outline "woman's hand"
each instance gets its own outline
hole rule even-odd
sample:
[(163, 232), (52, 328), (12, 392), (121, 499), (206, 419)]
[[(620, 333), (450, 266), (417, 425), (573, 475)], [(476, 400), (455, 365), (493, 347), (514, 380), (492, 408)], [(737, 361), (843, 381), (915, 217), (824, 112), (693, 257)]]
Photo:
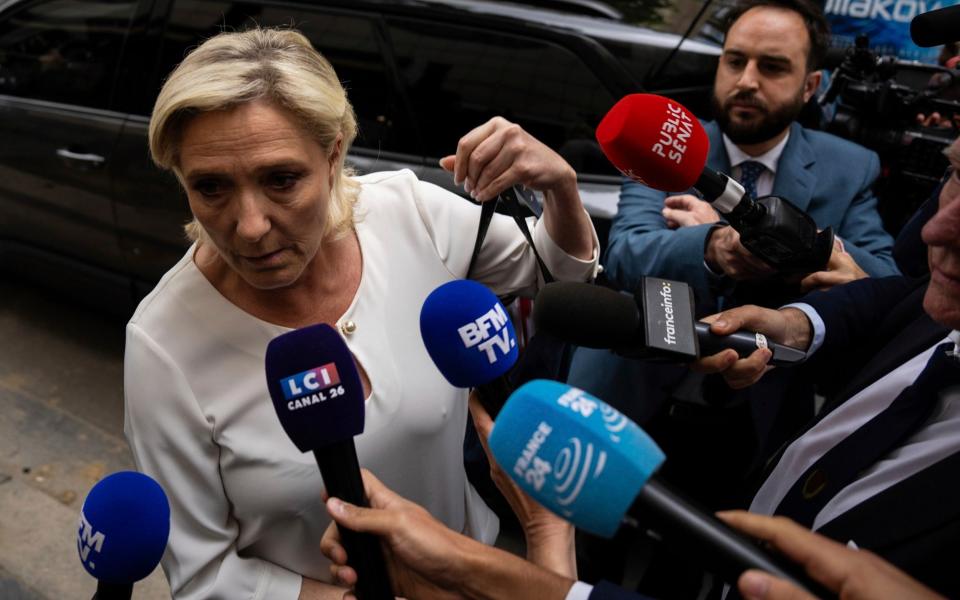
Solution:
[[(845, 600), (876, 600), (908, 598), (918, 600), (940, 600), (940, 596), (870, 551), (852, 549), (811, 531), (786, 518), (756, 515), (741, 511), (719, 512), (719, 517), (729, 525), (753, 537), (766, 542), (803, 567), (808, 575)], [(738, 589), (747, 600), (816, 600), (813, 596), (790, 583), (758, 570), (749, 570), (739, 577)]]
[(442, 158), (440, 164), (444, 169), (453, 173), (455, 185), (464, 185), (466, 191), (475, 199), (482, 202), (495, 198), (499, 193), (511, 186), (518, 183), (535, 190), (547, 193), (576, 194), (576, 174), (572, 167), (559, 155), (517, 125), (501, 117), (494, 117), (484, 124), (472, 130), (460, 139), (455, 154)]
[(518, 184), (544, 193), (544, 225), (552, 240), (567, 254), (582, 260), (593, 260), (600, 249), (595, 246), (593, 228), (580, 200), (576, 172), (562, 157), (518, 126), (500, 117), (494, 117), (486, 123), (472, 130), (460, 139), (455, 153), (440, 160), (441, 167), (453, 173), (455, 184), (460, 185), (476, 200), (482, 202), (490, 200), (512, 185)]
[(576, 579), (575, 539), (573, 526), (536, 502), (520, 489), (498, 464), (490, 451), (487, 441), (495, 424), (480, 402), (476, 391), (472, 391), (469, 400), (469, 409), (480, 440), (488, 459), (491, 478), (511, 507), (518, 519), (524, 532), (527, 548), (527, 558), (530, 562), (563, 576)]

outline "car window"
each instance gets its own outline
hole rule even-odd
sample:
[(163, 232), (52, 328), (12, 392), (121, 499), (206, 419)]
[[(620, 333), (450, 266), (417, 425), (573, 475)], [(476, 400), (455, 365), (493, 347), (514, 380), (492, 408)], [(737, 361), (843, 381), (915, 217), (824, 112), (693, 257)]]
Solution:
[(126, 32), (135, 4), (135, 0), (107, 0), (89, 1), (67, 0), (43, 0), (17, 5), (0, 18), (0, 93), (23, 97), (105, 109), (109, 104), (113, 76)]
[(359, 134), (354, 146), (390, 151), (419, 154), (420, 150), (411, 132), (412, 124), (400, 115), (386, 63), (384, 59), (374, 18), (353, 13), (306, 7), (275, 6), (270, 4), (216, 0), (180, 0), (174, 4), (164, 38), (161, 72), (166, 74), (182, 60), (188, 50), (196, 46), (203, 40), (225, 30), (242, 30), (256, 24), (264, 26), (291, 26), (303, 33), (332, 64), (346, 89), (358, 118)]
[(440, 157), (454, 152), (460, 136), (498, 114), (520, 125), (562, 155), (581, 173), (614, 173), (593, 139), (595, 127), (615, 99), (577, 56), (560, 46), (537, 39), (500, 33), (496, 31), (410, 19), (387, 18), (388, 32), (399, 74), (417, 118), (427, 156)]

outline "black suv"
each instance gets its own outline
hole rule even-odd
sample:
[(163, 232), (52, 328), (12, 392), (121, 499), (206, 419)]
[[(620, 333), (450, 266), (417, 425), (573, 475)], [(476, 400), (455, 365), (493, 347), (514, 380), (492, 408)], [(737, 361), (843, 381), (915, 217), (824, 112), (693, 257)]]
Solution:
[(361, 172), (410, 168), (422, 178), (452, 189), (452, 179), (438, 168), (436, 159), (453, 151), (460, 136), (498, 113), (516, 122), (562, 154), (579, 172), (582, 197), (603, 236), (616, 206), (619, 178), (600, 153), (592, 133), (601, 116), (620, 96), (643, 89), (672, 96), (697, 110), (710, 87), (719, 47), (687, 40), (665, 69), (662, 64), (680, 38), (625, 24), (609, 14), (576, 14), (589, 3), (572, 0), (526, 4), (492, 1), (438, 0), (379, 1), (91, 0), (0, 0), (0, 264), (25, 275), (57, 283), (73, 295), (93, 290), (100, 305), (130, 308), (182, 254), (187, 244), (181, 229), (190, 213), (173, 177), (160, 172), (150, 163), (146, 143), (148, 117), (164, 76), (200, 41), (220, 31), (242, 29), (252, 24), (292, 26), (302, 31), (333, 64), (349, 92), (359, 118), (360, 132), (349, 160)]

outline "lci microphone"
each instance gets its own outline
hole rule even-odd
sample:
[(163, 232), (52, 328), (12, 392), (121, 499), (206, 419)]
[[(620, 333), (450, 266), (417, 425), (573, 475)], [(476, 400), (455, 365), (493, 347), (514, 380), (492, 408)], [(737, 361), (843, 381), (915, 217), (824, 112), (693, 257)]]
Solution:
[(768, 348), (772, 353), (770, 364), (781, 366), (798, 364), (806, 359), (806, 351), (769, 341), (763, 334), (742, 330), (726, 336), (712, 334), (709, 324), (695, 320), (693, 292), (687, 283), (644, 276), (633, 296), (595, 285), (570, 282), (556, 282), (545, 285), (536, 298), (533, 316), (536, 328), (575, 345), (599, 349), (610, 349), (629, 358), (669, 360), (683, 362), (691, 361), (729, 349), (735, 349), (740, 357), (747, 357), (759, 348)]
[(85, 499), (79, 517), (77, 537), (77, 548), (82, 565), (98, 582), (94, 600), (127, 600), (131, 598), (134, 583), (148, 576), (158, 565), (167, 545), (170, 526), (170, 507), (162, 487), (149, 476), (134, 471), (122, 471), (107, 476), (94, 485)]
[[(335, 329), (323, 323), (288, 332), (277, 337), (268, 344), (265, 360), (267, 385), (283, 429), (301, 452), (313, 452), (328, 494), (359, 506), (368, 506), (353, 438), (363, 432), (365, 415), (363, 387), (350, 351)], [(350, 563), (357, 573), (358, 581), (355, 592), (359, 600), (392, 600), (394, 596), (379, 541), (375, 536), (355, 532), (341, 527), (340, 535)]]
[(534, 380), (518, 388), (506, 403), (495, 423), (489, 445), (499, 465), (533, 499), (579, 528), (604, 537), (612, 537), (624, 523), (651, 529), (666, 543), (699, 560), (701, 564), (733, 585), (746, 569), (760, 569), (796, 584), (820, 597), (832, 596), (793, 566), (771, 555), (754, 542), (679, 495), (657, 480), (656, 472), (665, 460), (663, 452), (636, 424), (607, 404), (581, 390), (554, 381)]
[(517, 361), (519, 351), (514, 327), (504, 307), (493, 292), (481, 284), (468, 280), (454, 280), (438, 286), (426, 299), (420, 313), (421, 335), (429, 355), (440, 371), (453, 386), (463, 388), (477, 388), (480, 401), (491, 416), (495, 417), (512, 390), (506, 375)]
[(742, 245), (782, 273), (806, 273), (825, 269), (833, 248), (833, 231), (829, 228), (819, 232), (812, 218), (787, 200), (776, 196), (765, 196), (755, 201), (738, 182), (705, 166), (709, 147), (709, 138), (696, 117), (679, 103), (665, 97), (649, 94), (630, 94), (616, 103), (597, 127), (596, 137), (605, 155), (623, 174), (647, 186), (666, 192), (681, 192), (693, 187), (739, 232)]

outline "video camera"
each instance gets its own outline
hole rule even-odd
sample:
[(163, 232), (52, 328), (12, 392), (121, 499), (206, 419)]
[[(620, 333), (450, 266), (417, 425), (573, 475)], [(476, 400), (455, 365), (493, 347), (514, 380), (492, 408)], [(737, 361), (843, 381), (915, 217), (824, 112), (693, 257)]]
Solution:
[[(869, 38), (862, 34), (856, 37), (855, 45), (847, 49), (833, 74), (828, 88), (818, 100), (822, 108), (836, 101), (835, 112), (825, 127), (827, 131), (856, 142), (877, 152), (881, 158), (882, 174), (877, 188), (878, 208), (887, 230), (894, 233), (900, 230), (917, 208), (928, 198), (940, 181), (949, 163), (941, 152), (956, 138), (960, 121), (960, 71), (913, 61), (904, 61), (892, 56), (881, 56), (869, 49)], [(924, 126), (917, 122), (918, 114), (928, 115), (939, 112), (942, 121), (951, 121), (954, 127)]]

